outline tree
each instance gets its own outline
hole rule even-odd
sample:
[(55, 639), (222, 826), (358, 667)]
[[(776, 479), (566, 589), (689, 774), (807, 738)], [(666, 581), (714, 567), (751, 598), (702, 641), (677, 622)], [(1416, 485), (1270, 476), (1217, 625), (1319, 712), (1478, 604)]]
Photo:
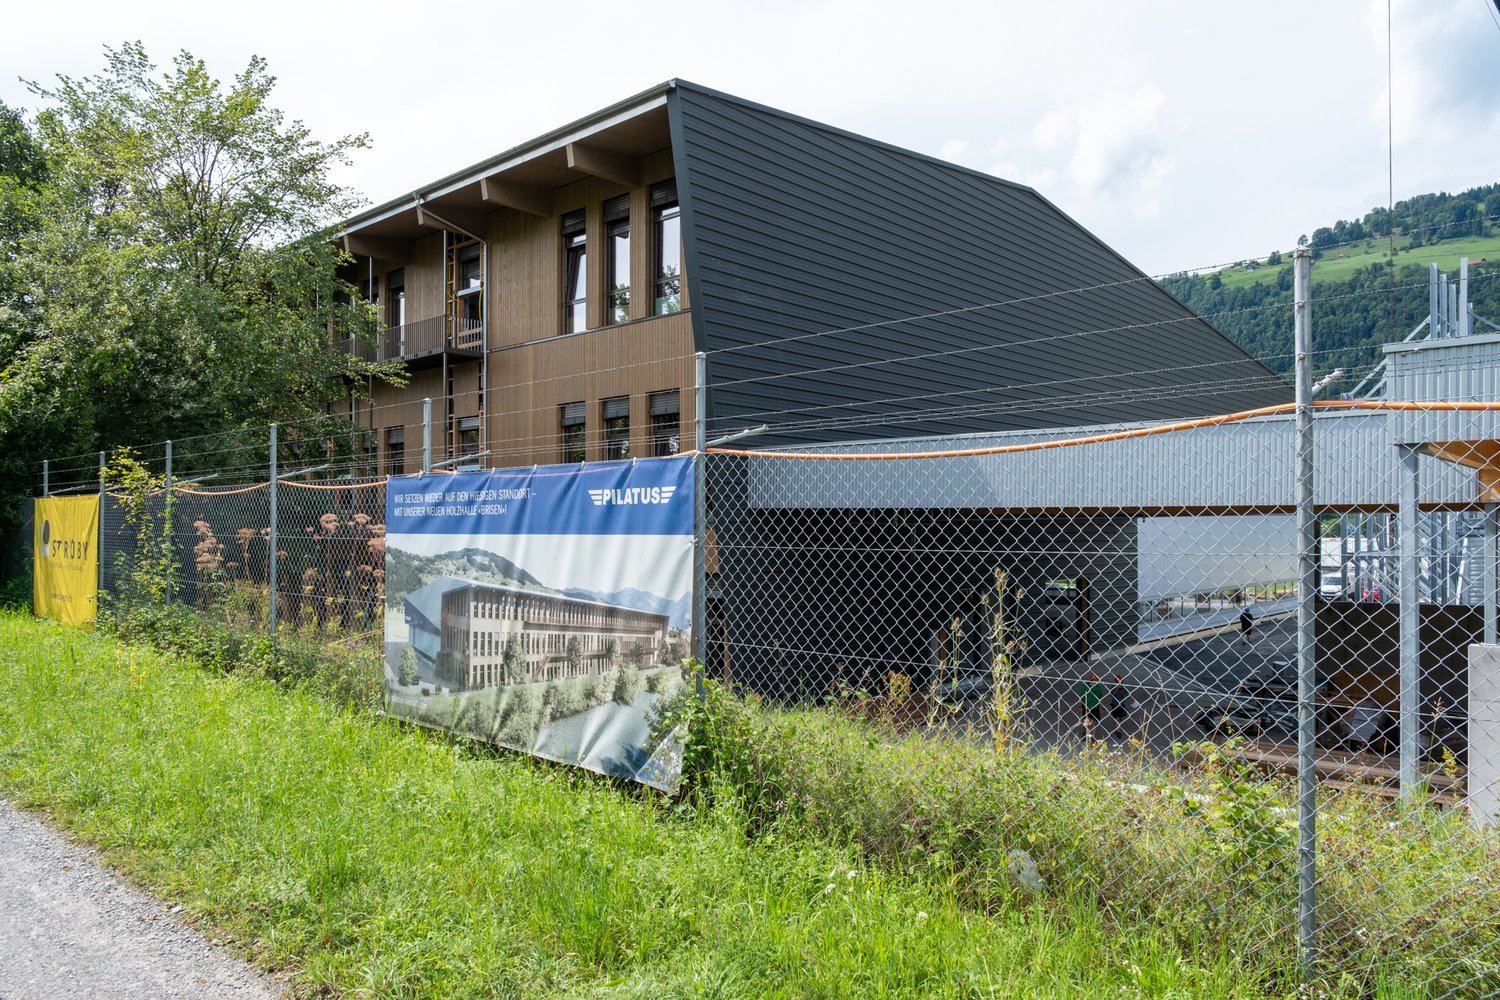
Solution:
[(419, 680), (419, 667), (415, 650), (408, 644), (403, 649), (400, 659), (398, 671), (398, 682), (404, 686), (411, 686)]
[(581, 639), (575, 635), (568, 638), (565, 645), (565, 659), (569, 676), (577, 676), (582, 662), (582, 646)]
[(1268, 266), (1276, 266), (1282, 264), (1282, 256), (1281, 251), (1277, 250), (1270, 253), (1265, 261)]
[[(324, 228), (351, 213), (358, 199), (329, 178), (330, 170), (367, 142), (362, 134), (323, 143), (268, 103), (275, 81), (257, 57), (225, 87), (185, 51), (160, 74), (137, 42), (106, 51), (106, 69), (96, 76), (28, 84), (46, 106), (29, 125), (8, 109), (0, 115), (0, 191), (26, 190), (0, 211), (18, 232), (0, 262), (0, 448), (6, 462), (0, 489), (9, 500), (27, 491), (42, 457), (197, 435), (250, 423), (310, 421), (288, 431), (320, 443), (336, 422), (326, 408), (374, 377), (398, 377), (393, 366), (373, 365), (328, 349), (329, 329), (372, 335), (376, 316), (336, 274), (343, 257)], [(192, 469), (192, 450), (177, 453), (178, 469)]]
[(502, 653), (502, 675), (506, 684), (513, 684), (520, 683), (522, 679), (520, 670), (521, 658), (521, 645), (519, 636), (511, 635), (506, 639)]

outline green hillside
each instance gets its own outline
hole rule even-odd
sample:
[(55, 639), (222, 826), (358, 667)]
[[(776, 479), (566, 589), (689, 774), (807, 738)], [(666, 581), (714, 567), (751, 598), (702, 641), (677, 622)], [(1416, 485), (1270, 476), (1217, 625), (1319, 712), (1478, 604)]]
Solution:
[[(1297, 241), (1313, 251), (1312, 279), (1314, 368), (1322, 373), (1339, 366), (1352, 370), (1355, 381), (1382, 361), (1381, 345), (1403, 340), (1427, 317), (1429, 306), (1429, 267), (1435, 263), (1444, 273), (1455, 275), (1462, 257), (1470, 259), (1470, 299), (1481, 330), (1494, 330), (1486, 321), (1500, 322), (1500, 212), (1500, 184), (1454, 194), (1426, 194), (1397, 203), (1393, 212), (1379, 207), (1356, 221), (1341, 220)], [(1213, 273), (1172, 275), (1161, 280), (1161, 285), (1277, 372), (1292, 370), (1292, 273), (1290, 252), (1280, 252)]]
[[(1466, 236), (1413, 247), (1406, 238), (1398, 237), (1395, 243), (1397, 268), (1410, 264), (1426, 268), (1435, 262), (1443, 272), (1457, 272), (1461, 258), (1468, 257), (1472, 265), (1479, 260), (1500, 264), (1500, 235)], [(1344, 246), (1316, 258), (1312, 272), (1313, 282), (1345, 281), (1358, 269), (1389, 260), (1389, 243), (1382, 237)], [(1290, 270), (1290, 254), (1284, 254), (1282, 265), (1267, 266), (1264, 260), (1218, 271), (1224, 287), (1235, 288), (1258, 284), (1275, 284), (1279, 270)]]

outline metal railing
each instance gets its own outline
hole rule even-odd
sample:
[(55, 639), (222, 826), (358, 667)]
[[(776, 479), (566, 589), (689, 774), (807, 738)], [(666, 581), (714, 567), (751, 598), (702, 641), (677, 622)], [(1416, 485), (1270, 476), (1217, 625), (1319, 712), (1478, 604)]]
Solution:
[(335, 341), (334, 349), (367, 361), (388, 362), (422, 356), (445, 350), (478, 354), (483, 350), (484, 332), (481, 322), (461, 317), (437, 316), (386, 328), (376, 336), (374, 345), (360, 338), (343, 338)]

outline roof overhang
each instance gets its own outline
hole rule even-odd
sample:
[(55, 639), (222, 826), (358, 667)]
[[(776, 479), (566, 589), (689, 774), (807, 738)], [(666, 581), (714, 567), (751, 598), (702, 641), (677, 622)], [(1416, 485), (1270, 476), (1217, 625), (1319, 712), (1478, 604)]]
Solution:
[(351, 253), (403, 264), (409, 257), (408, 241), (443, 229), (469, 235), (483, 235), (478, 228), (487, 214), (503, 207), (541, 216), (551, 215), (553, 190), (590, 176), (634, 186), (639, 183), (641, 157), (671, 146), (666, 100), (676, 81), (670, 81), (352, 217), (337, 232), (344, 246)]

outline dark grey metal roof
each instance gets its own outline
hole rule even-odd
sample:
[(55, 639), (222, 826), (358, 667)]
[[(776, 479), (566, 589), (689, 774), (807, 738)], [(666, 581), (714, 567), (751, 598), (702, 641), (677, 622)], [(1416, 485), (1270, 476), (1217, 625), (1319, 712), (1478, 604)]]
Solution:
[(773, 425), (755, 446), (881, 436), (933, 435), (1200, 415), (1247, 409), (1290, 400), (1290, 386), (1030, 188), (754, 104), (679, 80), (668, 96), (697, 344), (709, 354), (710, 436), (748, 424)]

